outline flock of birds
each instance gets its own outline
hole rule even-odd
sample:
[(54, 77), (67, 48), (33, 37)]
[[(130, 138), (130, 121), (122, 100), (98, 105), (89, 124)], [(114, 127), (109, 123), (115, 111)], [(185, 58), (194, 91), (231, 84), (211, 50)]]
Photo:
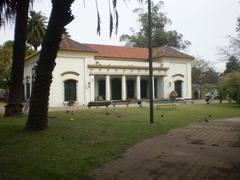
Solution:
[[(204, 118), (204, 122), (208, 123), (210, 118), (213, 116), (210, 114), (209, 113), (208, 117), (206, 117)], [(73, 116), (74, 115), (74, 111), (70, 111), (68, 110), (67, 109), (66, 114), (72, 115)], [(117, 118), (121, 118), (122, 116), (121, 115), (117, 115)], [(108, 115), (111, 113), (107, 112), (104, 114), (108, 116)], [(164, 116), (164, 114), (159, 115), (161, 116), (162, 119)], [(75, 120), (72, 118), (70, 118), (70, 120)]]

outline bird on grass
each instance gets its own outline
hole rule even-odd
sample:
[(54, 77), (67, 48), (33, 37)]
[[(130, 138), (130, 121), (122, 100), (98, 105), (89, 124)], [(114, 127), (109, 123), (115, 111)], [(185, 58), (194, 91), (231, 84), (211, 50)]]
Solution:
[(209, 116), (210, 119), (212, 117), (210, 113)]
[(164, 114), (161, 114), (161, 117), (164, 117)]
[(206, 123), (210, 121), (206, 118), (204, 118), (204, 120)]
[(109, 115), (109, 113), (107, 112), (104, 114)]

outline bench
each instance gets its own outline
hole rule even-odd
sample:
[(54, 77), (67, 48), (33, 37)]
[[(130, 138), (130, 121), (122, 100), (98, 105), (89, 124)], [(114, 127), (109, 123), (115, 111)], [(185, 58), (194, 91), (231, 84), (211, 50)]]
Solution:
[(116, 105), (127, 105), (125, 106), (129, 107), (129, 104), (138, 104), (138, 101), (136, 100), (115, 100), (111, 101), (111, 106), (112, 104), (114, 108)]
[(155, 100), (154, 103), (157, 104), (157, 109), (161, 109), (161, 107), (171, 107), (172, 109), (176, 109), (176, 105), (175, 101), (166, 99), (167, 100), (164, 99), (162, 100)]
[(105, 106), (108, 108), (108, 107), (111, 103), (111, 101), (93, 101), (89, 102), (87, 106), (88, 106), (89, 110), (90, 108), (91, 107)]
[(114, 100), (112, 101), (111, 102), (111, 106), (112, 104), (114, 108), (116, 105), (126, 105), (128, 108), (128, 106), (130, 103), (130, 101), (128, 100)]
[(195, 100), (194, 102), (194, 99), (190, 98), (176, 98), (176, 102), (179, 103), (185, 104), (189, 103), (194, 104)]

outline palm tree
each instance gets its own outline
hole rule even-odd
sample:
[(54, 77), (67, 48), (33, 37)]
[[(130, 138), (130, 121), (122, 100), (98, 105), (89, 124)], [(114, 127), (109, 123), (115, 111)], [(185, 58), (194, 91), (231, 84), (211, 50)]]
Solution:
[(22, 103), (23, 85), (22, 87), (23, 77), (24, 61), (25, 55), (26, 39), (28, 12), (30, 1), (31, 0), (2, 0), (0, 3), (0, 8), (1, 22), (3, 19), (8, 20), (14, 17), (14, 13), (16, 13), (15, 28), (14, 36), (13, 55), (12, 68), (11, 73), (10, 88), (9, 99), (7, 104), (5, 107), (5, 112), (4, 116), (9, 116), (18, 115), (22, 113), (22, 106), (21, 101)]
[(27, 35), (27, 43), (28, 43), (33, 46), (36, 51), (37, 51), (37, 49), (41, 44), (43, 40), (46, 30), (46, 22), (47, 18), (41, 14), (41, 12), (30, 11), (30, 16), (28, 20)]
[(16, 0), (1, 0), (0, 3), (0, 27), (6, 24), (6, 22), (8, 22), (14, 20), (16, 12)]
[[(55, 58), (57, 57), (57, 53), (62, 37), (63, 32), (64, 34), (64, 27), (71, 22), (74, 18), (71, 12), (71, 6), (74, 0), (52, 0), (52, 9), (48, 25), (45, 36), (43, 41), (38, 63), (36, 71), (36, 77), (33, 88), (32, 93), (28, 118), (26, 125), (27, 130), (40, 130), (45, 129), (48, 125), (48, 107), (49, 93), (50, 87), (52, 80), (52, 72), (54, 68), (55, 64)], [(110, 36), (113, 29), (113, 22), (112, 24), (113, 19), (110, 12)], [(97, 31), (100, 32), (100, 20), (98, 11), (97, 7), (97, 14), (98, 24)], [(116, 4), (116, 0), (113, 0), (113, 10), (117, 18)], [(116, 18), (116, 28), (118, 22)], [(97, 0), (96, 1), (97, 6)]]

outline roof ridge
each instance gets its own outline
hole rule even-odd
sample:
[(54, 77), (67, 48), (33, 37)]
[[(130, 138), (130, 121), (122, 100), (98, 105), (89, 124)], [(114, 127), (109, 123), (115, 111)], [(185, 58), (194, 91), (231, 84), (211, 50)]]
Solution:
[(86, 43), (82, 43), (86, 45), (91, 45), (102, 46), (115, 47), (125, 48), (138, 49), (147, 49), (149, 48), (139, 47), (133, 47), (125, 46), (117, 45), (113, 45), (99, 44)]

